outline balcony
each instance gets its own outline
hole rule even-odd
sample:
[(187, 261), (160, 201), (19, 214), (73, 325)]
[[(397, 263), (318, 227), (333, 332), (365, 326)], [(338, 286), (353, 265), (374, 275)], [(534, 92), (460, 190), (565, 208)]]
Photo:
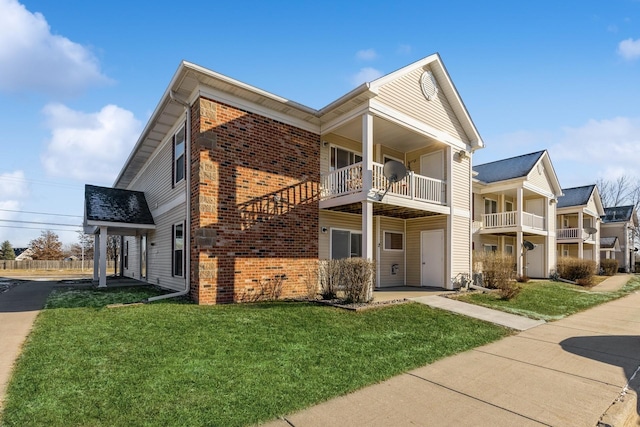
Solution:
[(588, 233), (585, 228), (565, 228), (563, 229), (558, 229), (556, 234), (558, 242), (559, 241), (575, 240), (574, 241), (580, 240), (589, 242), (594, 241), (593, 235)]
[[(446, 181), (435, 179), (409, 172), (405, 179), (391, 185), (387, 194), (405, 199), (441, 205), (446, 205)], [(321, 175), (321, 200), (325, 200), (360, 192), (363, 190), (363, 174), (362, 161)], [(372, 178), (372, 190), (381, 194), (387, 189), (388, 181), (383, 174), (383, 164), (373, 163)]]
[[(482, 214), (482, 230), (492, 230), (510, 228), (515, 228), (517, 225), (517, 220), (519, 211), (507, 211), (509, 212), (504, 212), (488, 214)], [(522, 212), (522, 226), (534, 230), (545, 230), (545, 218), (528, 212)]]

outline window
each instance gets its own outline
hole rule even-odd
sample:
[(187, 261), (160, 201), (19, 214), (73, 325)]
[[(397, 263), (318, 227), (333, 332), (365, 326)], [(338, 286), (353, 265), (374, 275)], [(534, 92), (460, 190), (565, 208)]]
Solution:
[(331, 259), (341, 259), (353, 257), (362, 257), (362, 234), (358, 232), (346, 230), (332, 229), (331, 232)]
[(513, 255), (513, 245), (508, 244), (506, 245), (505, 246), (505, 253), (511, 255)]
[(390, 232), (384, 231), (384, 250), (396, 250), (403, 251), (403, 233)]
[(126, 269), (130, 268), (128, 266), (129, 246), (129, 241), (127, 240), (126, 239), (125, 244), (123, 257), (123, 261), (124, 267)]
[(497, 201), (489, 199), (485, 199), (485, 214), (490, 214), (497, 213)]
[(353, 152), (335, 146), (331, 146), (331, 164), (330, 166), (331, 170), (339, 169), (362, 161), (362, 156)]
[(172, 264), (173, 262), (172, 271), (172, 275), (175, 276), (182, 277), (184, 273), (184, 225), (185, 224), (182, 223), (173, 225), (173, 236), (172, 247), (173, 255)]
[(185, 128), (183, 125), (174, 136), (173, 139), (173, 185), (183, 180), (185, 176)]
[(563, 216), (563, 228), (569, 228), (569, 218), (565, 216)]
[(513, 202), (509, 201), (505, 201), (505, 211), (508, 212), (512, 212), (514, 210), (513, 207)]
[(497, 252), (498, 247), (496, 246), (498, 245), (485, 244), (483, 245), (485, 253), (486, 252)]

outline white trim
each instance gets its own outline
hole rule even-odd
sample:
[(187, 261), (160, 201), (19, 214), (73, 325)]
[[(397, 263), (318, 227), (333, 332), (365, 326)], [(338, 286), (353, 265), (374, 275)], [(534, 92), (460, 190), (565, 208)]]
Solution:
[[(405, 234), (404, 232), (400, 232), (393, 230), (383, 230), (382, 233), (382, 247), (383, 251), (388, 252), (404, 252), (405, 250)], [(398, 234), (402, 236), (402, 249), (387, 249), (386, 246), (386, 233), (394, 234)]]
[(108, 227), (127, 228), (136, 229), (154, 229), (157, 227), (153, 224), (145, 224), (125, 223), (119, 222), (101, 221), (87, 220), (86, 225), (99, 227), (103, 226)]
[[(202, 97), (209, 98), (217, 102), (229, 105), (235, 108), (253, 113), (317, 134), (320, 134), (321, 127), (308, 122), (274, 110), (235, 96), (217, 89), (199, 84), (196, 89)], [(315, 113), (308, 112), (310, 115)], [(284, 102), (279, 100), (279, 102)]]
[(471, 150), (469, 144), (452, 136), (448, 133), (437, 129), (425, 123), (410, 116), (400, 112), (382, 103), (375, 100), (370, 100), (370, 111), (379, 117), (382, 118), (418, 133), (446, 144), (451, 145), (459, 149)]
[(405, 162), (405, 161), (394, 157), (387, 154), (384, 154), (380, 153), (382, 154), (382, 158), (380, 163), (385, 164), (385, 158), (387, 158), (391, 160), (399, 162), (404, 164)]
[[(343, 228), (335, 227), (329, 227), (329, 258), (327, 259), (333, 259), (332, 256), (332, 251), (333, 243), (332, 232), (333, 230), (340, 231), (347, 231), (351, 234), (359, 234), (361, 237), (363, 233), (362, 230), (347, 229)], [(350, 256), (349, 256), (351, 259), (351, 248), (349, 248), (349, 252)]]
[[(188, 170), (188, 166), (186, 160), (186, 145), (187, 147), (186, 140), (187, 136), (186, 135), (187, 128), (186, 127), (186, 123), (183, 123), (183, 125), (178, 127), (177, 131), (171, 135), (172, 145), (172, 161), (172, 187), (174, 187), (180, 183), (186, 180), (186, 175)], [(179, 132), (184, 132), (184, 140), (182, 141), (183, 147), (183, 152), (181, 156), (176, 157), (176, 137)], [(183, 176), (179, 180), (177, 179), (178, 165), (178, 160), (182, 157), (183, 167)]]
[(323, 136), (332, 132), (332, 131), (357, 118), (368, 112), (369, 112), (369, 106), (366, 102), (357, 108), (350, 110), (334, 119), (331, 120), (325, 123), (321, 123), (320, 128), (320, 132)]
[(185, 192), (180, 192), (177, 196), (153, 210), (151, 210), (151, 213), (154, 218), (156, 218), (166, 213), (172, 209), (181, 205), (181, 204), (186, 202), (186, 197)]
[[(185, 257), (189, 251), (189, 244), (185, 241), (186, 235), (186, 226), (184, 221), (180, 221), (172, 224), (172, 234), (171, 238), (172, 240), (171, 245), (172, 249), (171, 254), (171, 276), (174, 277), (184, 278), (186, 275), (185, 266), (186, 268), (186, 261)], [(180, 275), (175, 274), (175, 269), (176, 265), (174, 264), (175, 260), (176, 244), (176, 230), (178, 226), (182, 226), (182, 238), (183, 242), (181, 262), (182, 264), (182, 274)]]

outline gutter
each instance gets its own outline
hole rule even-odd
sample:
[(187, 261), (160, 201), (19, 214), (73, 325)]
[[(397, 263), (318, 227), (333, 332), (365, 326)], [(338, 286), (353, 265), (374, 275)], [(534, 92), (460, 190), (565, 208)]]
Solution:
[(190, 240), (191, 220), (190, 215), (191, 199), (190, 195), (191, 173), (191, 106), (187, 103), (177, 98), (173, 90), (169, 91), (170, 101), (183, 105), (186, 111), (186, 122), (185, 129), (186, 133), (185, 144), (186, 165), (185, 169), (186, 173), (185, 191), (186, 195), (186, 201), (185, 206), (186, 212), (186, 218), (184, 234), (184, 250), (187, 251), (185, 263), (185, 289), (172, 293), (148, 298), (142, 301), (146, 303), (159, 300), (183, 296), (188, 294), (190, 290), (191, 264), (191, 247)]

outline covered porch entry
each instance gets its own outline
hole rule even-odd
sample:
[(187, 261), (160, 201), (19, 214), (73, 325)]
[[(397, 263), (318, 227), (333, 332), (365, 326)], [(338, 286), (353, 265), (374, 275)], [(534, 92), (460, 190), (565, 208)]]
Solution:
[(85, 185), (85, 194), (84, 233), (95, 235), (94, 244), (94, 270), (93, 279), (98, 282), (98, 287), (106, 287), (107, 283), (106, 273), (107, 263), (107, 244), (108, 236), (118, 235), (116, 236), (138, 235), (145, 236), (150, 231), (155, 229), (155, 224), (143, 192), (104, 187)]

